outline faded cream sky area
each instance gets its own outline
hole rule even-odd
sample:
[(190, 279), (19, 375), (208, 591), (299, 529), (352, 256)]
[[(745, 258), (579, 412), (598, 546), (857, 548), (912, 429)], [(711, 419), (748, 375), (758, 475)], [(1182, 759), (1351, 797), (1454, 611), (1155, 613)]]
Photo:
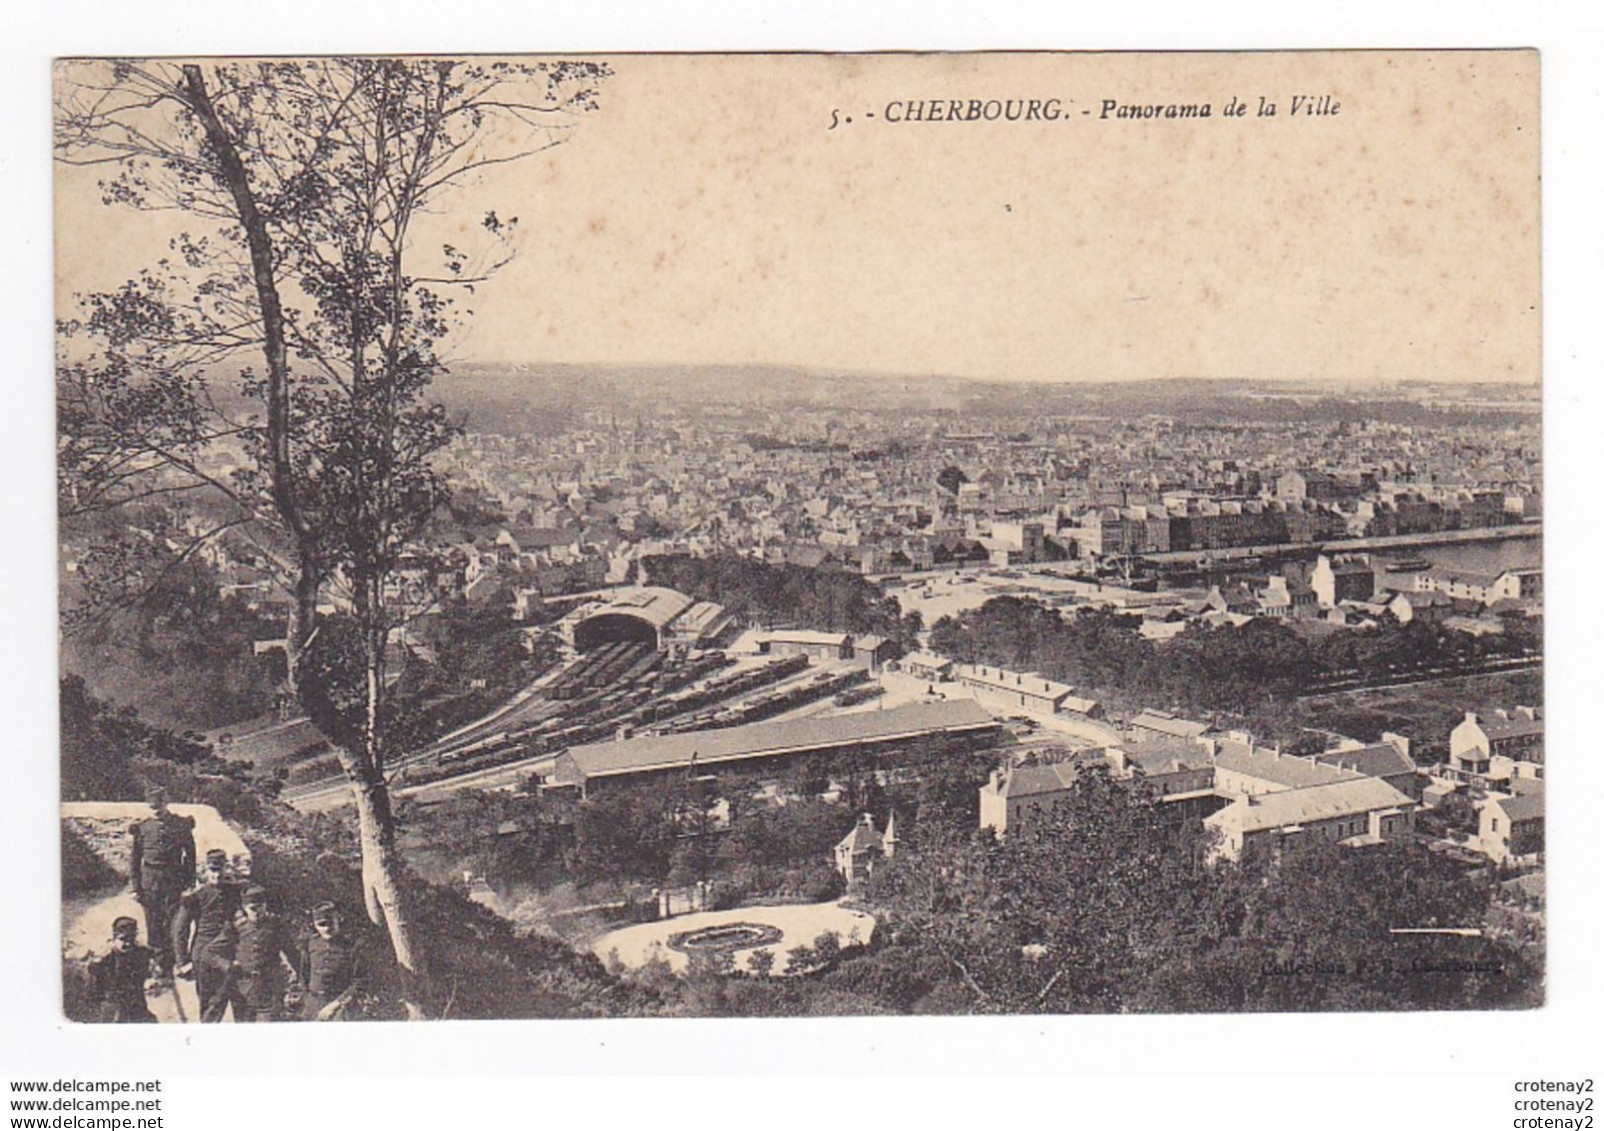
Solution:
[[(624, 56), (570, 143), (501, 171), (458, 196), (429, 239), (492, 208), (521, 218), (518, 258), (472, 300), (476, 318), (454, 353), (463, 360), (635, 364), (785, 364), (836, 370), (1031, 380), (1097, 380), (1180, 376), (1353, 380), (1535, 381), (1540, 377), (1538, 63), (1535, 52), (1156, 54)], [(165, 221), (100, 206), (92, 173), (57, 173), (58, 296), (115, 283), (149, 256)], [(886, 123), (890, 100), (1061, 99), (1060, 121)], [(1210, 120), (1099, 120), (1101, 101), (1212, 104)], [(1342, 106), (1334, 117), (1291, 116), (1292, 95), (1333, 96)], [(1246, 118), (1220, 116), (1233, 95), (1251, 107)], [(1278, 118), (1256, 116), (1260, 95), (1278, 104)]]

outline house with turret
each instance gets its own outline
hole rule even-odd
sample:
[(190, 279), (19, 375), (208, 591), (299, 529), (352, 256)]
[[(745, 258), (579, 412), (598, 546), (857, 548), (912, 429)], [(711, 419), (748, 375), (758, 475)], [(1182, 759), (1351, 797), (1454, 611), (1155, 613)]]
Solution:
[(894, 857), (898, 841), (894, 813), (888, 816), (885, 831), (881, 833), (875, 829), (872, 814), (864, 813), (859, 821), (835, 847), (833, 854), (835, 866), (849, 885), (866, 880), (880, 861)]

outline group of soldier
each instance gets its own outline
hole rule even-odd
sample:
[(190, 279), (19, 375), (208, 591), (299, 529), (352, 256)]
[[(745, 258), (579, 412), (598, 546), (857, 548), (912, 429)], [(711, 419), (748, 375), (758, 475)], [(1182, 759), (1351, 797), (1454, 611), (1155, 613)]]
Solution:
[(343, 1020), (356, 1016), (368, 985), (368, 972), (358, 943), (347, 933), (334, 903), (321, 902), (311, 911), (311, 934), (293, 938), (287, 924), (270, 909), (267, 888), (231, 875), (227, 853), (220, 849), (208, 850), (198, 885), (193, 821), (169, 810), (164, 790), (154, 789), (148, 795), (154, 814), (131, 828), (131, 875), (134, 894), (144, 913), (148, 946), (138, 943), (139, 925), (132, 916), (119, 916), (112, 925), (111, 950), (89, 964), (91, 992), (103, 1021), (154, 1022), (146, 993), (172, 990), (174, 976), (194, 978), (202, 1022), (220, 1022), (230, 1014), (235, 1022), (302, 1019), (324, 1021)]

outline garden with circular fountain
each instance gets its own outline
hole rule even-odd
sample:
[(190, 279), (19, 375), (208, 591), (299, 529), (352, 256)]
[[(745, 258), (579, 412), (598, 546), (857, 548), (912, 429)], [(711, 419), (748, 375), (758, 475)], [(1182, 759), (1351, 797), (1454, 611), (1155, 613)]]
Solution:
[(812, 945), (821, 934), (834, 933), (842, 945), (870, 942), (875, 925), (874, 917), (836, 902), (761, 906), (700, 913), (625, 927), (605, 934), (591, 945), (593, 952), (606, 961), (614, 957), (626, 967), (635, 968), (657, 960), (666, 961), (675, 972), (685, 972), (693, 955), (729, 955), (735, 970), (746, 970), (751, 952), (767, 949), (775, 956), (771, 974), (786, 974), (790, 949)]
[(667, 946), (675, 950), (692, 954), (700, 952), (732, 952), (773, 946), (784, 940), (784, 932), (774, 926), (745, 922), (707, 926), (692, 930), (679, 932), (668, 937)]

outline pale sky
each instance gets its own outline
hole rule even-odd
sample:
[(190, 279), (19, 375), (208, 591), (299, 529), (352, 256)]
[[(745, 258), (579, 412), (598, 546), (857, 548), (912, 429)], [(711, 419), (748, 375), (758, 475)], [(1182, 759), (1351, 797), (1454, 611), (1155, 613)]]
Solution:
[[(623, 57), (570, 143), (500, 172), (458, 197), (447, 225), (475, 221), (487, 206), (521, 219), (518, 258), (475, 297), (473, 329), (455, 353), (468, 360), (625, 364), (781, 364), (837, 370), (1032, 380), (1198, 377), (1537, 381), (1539, 373), (1537, 58), (1534, 53)], [(91, 177), (58, 178), (59, 291), (112, 284), (148, 244), (149, 220), (95, 204)], [(1059, 99), (1058, 121), (886, 123), (888, 102)], [(1211, 104), (1210, 120), (1100, 121), (1101, 101)], [(1291, 95), (1335, 98), (1338, 114), (1290, 117)], [(1249, 105), (1248, 117), (1221, 116), (1233, 95)], [(1277, 118), (1256, 116), (1260, 94), (1278, 104)]]

